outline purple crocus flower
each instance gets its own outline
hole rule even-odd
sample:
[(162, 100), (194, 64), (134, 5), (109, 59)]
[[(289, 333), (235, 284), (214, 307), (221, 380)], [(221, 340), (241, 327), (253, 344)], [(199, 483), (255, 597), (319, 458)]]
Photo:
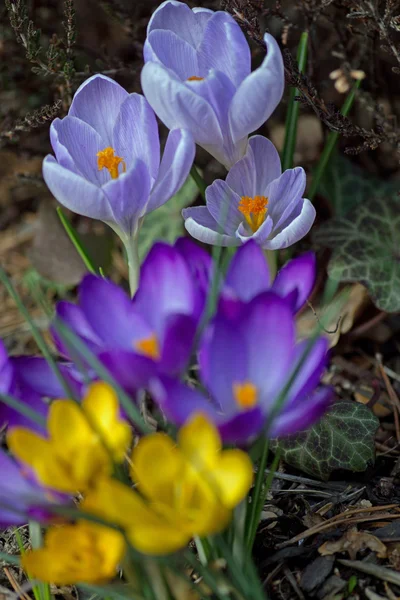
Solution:
[(169, 133), (161, 163), (158, 127), (154, 113), (143, 96), (135, 93), (130, 94), (113, 80), (102, 75), (94, 75), (84, 82), (76, 92), (67, 117), (53, 120), (50, 131), (51, 143), (56, 157), (47, 155), (43, 164), (43, 176), (50, 190), (59, 202), (76, 213), (106, 222), (123, 238), (135, 236), (144, 216), (163, 204), (177, 192), (187, 178), (193, 161), (195, 148), (192, 136), (188, 131), (177, 129)]
[[(180, 373), (186, 366), (190, 357), (196, 329), (204, 307), (205, 297), (201, 301), (201, 291), (197, 286), (185, 260), (177, 249), (164, 243), (155, 243), (142, 265), (139, 288), (132, 301), (121, 288), (110, 281), (91, 275), (86, 275), (79, 287), (79, 301), (77, 305), (65, 301), (59, 302), (56, 309), (58, 318), (83, 340), (90, 350), (95, 353), (121, 384), (130, 390), (143, 386), (156, 369), (162, 372), (172, 374)], [(68, 349), (60, 343), (60, 337), (57, 333), (59, 348), (68, 354)]]
[(255, 437), (266, 427), (269, 437), (279, 437), (294, 433), (310, 426), (323, 414), (331, 400), (331, 389), (327, 387), (317, 388), (326, 362), (327, 343), (324, 338), (317, 339), (303, 362), (282, 406), (272, 419), (274, 406), (302, 358), (308, 342), (296, 343), (294, 319), (290, 302), (270, 291), (257, 296), (248, 303), (237, 301), (222, 305), (213, 321), (205, 331), (200, 347), (200, 379), (208, 395), (175, 379), (162, 376), (152, 381), (150, 386), (153, 395), (168, 419), (180, 426), (194, 413), (203, 412), (216, 423), (225, 442), (230, 443), (245, 443)]
[(56, 503), (66, 501), (66, 496), (56, 493), (50, 491), (37, 484), (27, 471), (2, 450), (0, 450), (0, 469), (1, 475), (0, 498), (0, 526), (4, 528), (14, 525), (21, 525), (26, 524), (29, 520), (48, 521), (51, 517), (50, 507)]
[(169, 129), (184, 128), (191, 132), (196, 143), (204, 148), (228, 169), (246, 153), (248, 135), (260, 127), (270, 116), (281, 99), (284, 87), (284, 70), (282, 57), (278, 44), (271, 35), (265, 34), (264, 39), (267, 49), (267, 54), (260, 67), (251, 73), (251, 57), (249, 45), (239, 26), (227, 12), (198, 8), (190, 9), (185, 3), (172, 0), (161, 3), (149, 21), (144, 51), (145, 66), (142, 71), (141, 81), (145, 96), (159, 118)]
[(306, 175), (301, 167), (286, 170), (282, 174), (279, 155), (273, 144), (262, 136), (256, 135), (250, 139), (246, 155), (231, 168), (225, 181), (219, 179), (206, 189), (206, 207), (194, 207), (183, 210), (186, 228), (193, 237), (208, 244), (227, 246), (238, 246), (253, 238), (263, 249), (276, 250), (290, 246), (298, 241), (308, 233), (314, 221), (316, 212), (310, 201), (303, 198), (306, 182)]
[[(45, 359), (38, 357), (21, 356), (17, 357), (9, 357), (2, 341), (0, 339), (0, 392), (23, 402), (32, 409), (45, 418), (47, 414), (49, 399), (65, 397), (65, 390)], [(42, 431), (45, 429), (21, 413), (2, 402), (0, 396), (0, 427), (7, 425), (14, 425), (27, 426), (31, 429)], [(67, 365), (58, 365), (64, 378), (70, 386), (78, 395), (81, 389), (81, 384), (72, 367)]]

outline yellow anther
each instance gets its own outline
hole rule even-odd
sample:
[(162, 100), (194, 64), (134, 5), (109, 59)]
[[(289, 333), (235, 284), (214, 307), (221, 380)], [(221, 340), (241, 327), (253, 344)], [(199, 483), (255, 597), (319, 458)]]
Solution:
[(158, 341), (156, 335), (152, 334), (147, 338), (145, 338), (134, 343), (134, 349), (141, 354), (157, 361), (160, 357), (160, 350)]
[(105, 168), (109, 171), (111, 178), (116, 179), (119, 175), (119, 165), (122, 164), (122, 173), (126, 172), (126, 164), (123, 158), (115, 155), (115, 150), (111, 147), (107, 147), (96, 154), (97, 158), (98, 170)]
[(238, 209), (244, 216), (248, 224), (253, 232), (256, 232), (264, 221), (267, 213), (268, 198), (264, 196), (255, 196), (253, 197), (243, 196), (239, 204)]
[(258, 398), (258, 391), (256, 386), (248, 381), (241, 383), (233, 383), (233, 392), (235, 400), (239, 407), (245, 410), (251, 409), (257, 404)]

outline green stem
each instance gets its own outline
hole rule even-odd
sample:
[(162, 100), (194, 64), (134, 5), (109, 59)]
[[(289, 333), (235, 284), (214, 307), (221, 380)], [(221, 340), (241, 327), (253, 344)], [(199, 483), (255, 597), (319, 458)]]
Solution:
[(274, 250), (266, 250), (265, 253), (266, 259), (269, 267), (270, 279), (271, 283), (275, 278), (277, 273), (278, 267), (278, 252)]
[(126, 250), (128, 259), (129, 281), (131, 297), (133, 297), (137, 290), (139, 282), (140, 268), (140, 262), (138, 248), (138, 234), (130, 237), (124, 237), (123, 240)]
[(259, 500), (261, 492), (267, 460), (269, 448), (269, 441), (267, 437), (264, 442), (262, 454), (259, 462), (254, 489), (251, 498), (251, 504), (249, 505), (250, 511), (247, 526), (247, 540), (246, 538), (248, 552), (251, 553), (260, 516), (259, 509)]
[[(307, 196), (312, 202), (318, 190), (319, 185), (333, 151), (337, 143), (339, 135), (339, 132), (331, 131), (328, 136), (316, 170), (312, 182), (310, 189)], [(355, 98), (356, 92), (359, 88), (362, 80), (357, 80), (353, 86), (344, 103), (341, 110), (341, 115), (346, 116), (349, 114)]]
[(56, 211), (63, 226), (70, 240), (74, 246), (77, 252), (81, 258), (89, 272), (97, 275), (96, 269), (92, 261), (82, 243), (78, 234), (68, 219), (64, 214), (61, 207), (57, 207)]
[(191, 169), (190, 173), (197, 186), (200, 193), (203, 199), (205, 200), (205, 191), (207, 187), (207, 186), (195, 165), (193, 165)]
[[(297, 124), (300, 104), (294, 100), (300, 94), (297, 88), (291, 87), (290, 92), (289, 103), (285, 127), (285, 139), (282, 157), (282, 170), (293, 168), (293, 158), (295, 150), (297, 134)], [(308, 32), (303, 32), (301, 36), (298, 48), (297, 57), (298, 66), (300, 73), (304, 73), (306, 65), (308, 48)]]
[[(43, 540), (42, 531), (41, 527), (39, 523), (34, 521), (29, 521), (29, 531), (31, 543), (33, 549), (40, 549), (43, 545)], [(34, 591), (35, 598), (37, 597), (41, 600), (50, 600), (51, 596), (49, 584), (45, 583), (36, 583)]]

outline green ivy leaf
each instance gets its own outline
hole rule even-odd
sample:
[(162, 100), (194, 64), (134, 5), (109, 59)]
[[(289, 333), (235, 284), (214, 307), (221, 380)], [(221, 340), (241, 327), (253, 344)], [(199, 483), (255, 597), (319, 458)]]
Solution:
[(196, 184), (190, 175), (181, 189), (165, 204), (146, 216), (140, 231), (139, 238), (139, 251), (140, 259), (143, 260), (155, 241), (163, 240), (172, 244), (179, 237), (184, 234), (184, 223), (181, 213), (182, 209), (192, 204), (198, 195), (198, 189)]
[(396, 312), (400, 310), (400, 198), (396, 196), (381, 198), (375, 198), (364, 203), (344, 217), (330, 220), (317, 229), (312, 236), (315, 242), (324, 246), (333, 248), (333, 253), (328, 266), (329, 276), (333, 279), (341, 281), (357, 281), (362, 283), (367, 287), (376, 306), (381, 310), (389, 312)]
[(350, 401), (336, 402), (329, 410), (318, 424), (306, 431), (272, 442), (272, 450), (280, 449), (283, 460), (308, 474), (326, 481), (332, 472), (339, 469), (348, 470), (354, 472), (364, 472), (369, 464), (374, 461), (374, 437), (379, 424), (379, 420), (374, 415), (366, 406)]
[(356, 165), (343, 155), (337, 154), (335, 158), (330, 163), (324, 174), (319, 187), (319, 192), (329, 200), (334, 211), (335, 217), (342, 217), (352, 209), (373, 197), (390, 196), (397, 192), (399, 185), (399, 181), (387, 181), (371, 175), (366, 171)]

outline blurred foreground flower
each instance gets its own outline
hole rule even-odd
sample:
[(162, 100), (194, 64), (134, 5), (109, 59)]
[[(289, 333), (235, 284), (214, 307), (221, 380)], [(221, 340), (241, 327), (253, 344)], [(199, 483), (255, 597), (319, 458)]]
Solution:
[(160, 163), (160, 145), (157, 122), (154, 114), (144, 97), (136, 93), (130, 94), (113, 80), (102, 75), (94, 75), (82, 84), (76, 92), (67, 117), (53, 120), (50, 132), (52, 146), (56, 157), (48, 155), (43, 162), (43, 176), (50, 190), (59, 202), (76, 213), (106, 222), (118, 233), (126, 246), (131, 263), (136, 260), (136, 237), (144, 216), (169, 200), (182, 186), (188, 175), (193, 161), (195, 148), (191, 134), (181, 129), (170, 132), (165, 147), (163, 157)]
[[(295, 343), (295, 325), (291, 303), (271, 292), (264, 292), (247, 303), (233, 300), (221, 304), (216, 316), (204, 333), (200, 348), (200, 379), (208, 394), (208, 398), (201, 392), (187, 386), (181, 382), (167, 377), (162, 377), (152, 382), (152, 394), (169, 420), (181, 426), (194, 413), (203, 412), (217, 425), (223, 440), (229, 443), (244, 443), (254, 438), (265, 428), (269, 437), (280, 437), (306, 429), (320, 417), (329, 405), (332, 395), (331, 389), (326, 387), (317, 388), (326, 362), (327, 341), (323, 338), (317, 339), (306, 357), (302, 358), (309, 342)], [(299, 369), (291, 386), (283, 398), (282, 394), (297, 368)], [(275, 406), (278, 400), (282, 402), (279, 408)]]
[(108, 478), (100, 479), (97, 486), (89, 493), (82, 505), (82, 509), (118, 525), (124, 529), (131, 544), (138, 550), (144, 553), (159, 555), (167, 554), (185, 547), (193, 536), (206, 536), (223, 530), (229, 522), (233, 508), (246, 496), (251, 486), (253, 475), (252, 464), (248, 455), (240, 450), (222, 450), (221, 442), (217, 429), (204, 415), (197, 414), (179, 430), (177, 446), (165, 433), (155, 433), (141, 438), (134, 450), (131, 459), (131, 475), (137, 487), (132, 489), (116, 480)]
[(131, 439), (131, 429), (128, 424), (120, 420), (117, 396), (111, 387), (103, 381), (91, 384), (81, 405), (71, 400), (56, 400), (50, 406), (48, 418), (48, 437), (44, 438), (27, 428), (17, 427), (10, 429), (7, 436), (7, 443), (13, 454), (32, 469), (41, 483), (59, 491), (72, 493), (83, 492), (90, 488), (101, 474), (111, 474), (114, 462), (122, 462)]
[(247, 136), (261, 126), (270, 116), (281, 99), (284, 87), (284, 72), (282, 56), (278, 44), (271, 35), (265, 34), (264, 38), (267, 48), (267, 55), (259, 68), (251, 74), (251, 55), (249, 46), (239, 26), (229, 13), (221, 11), (216, 12), (202, 8), (190, 9), (185, 3), (172, 0), (167, 0), (155, 11), (148, 25), (144, 54), (145, 64), (141, 78), (144, 94), (157, 115), (169, 129), (184, 128), (191, 132), (196, 142), (205, 149), (228, 169), (246, 153)]
[(103, 583), (115, 577), (118, 564), (123, 557), (125, 550), (125, 542), (122, 534), (110, 528), (84, 521), (71, 525), (53, 526), (46, 533), (43, 548), (28, 551), (21, 556), (21, 565), (31, 578), (59, 585), (70, 585), (82, 582), (89, 583)]
[(206, 191), (206, 207), (196, 207), (183, 209), (186, 230), (195, 238), (209, 244), (225, 246), (237, 246), (253, 238), (263, 249), (276, 250), (290, 246), (304, 237), (310, 229), (314, 221), (316, 212), (310, 201), (303, 198), (306, 182), (305, 171), (300, 167), (289, 169), (282, 173), (279, 155), (272, 143), (267, 139), (258, 135), (250, 138), (246, 155), (231, 168), (225, 181), (217, 179)]

